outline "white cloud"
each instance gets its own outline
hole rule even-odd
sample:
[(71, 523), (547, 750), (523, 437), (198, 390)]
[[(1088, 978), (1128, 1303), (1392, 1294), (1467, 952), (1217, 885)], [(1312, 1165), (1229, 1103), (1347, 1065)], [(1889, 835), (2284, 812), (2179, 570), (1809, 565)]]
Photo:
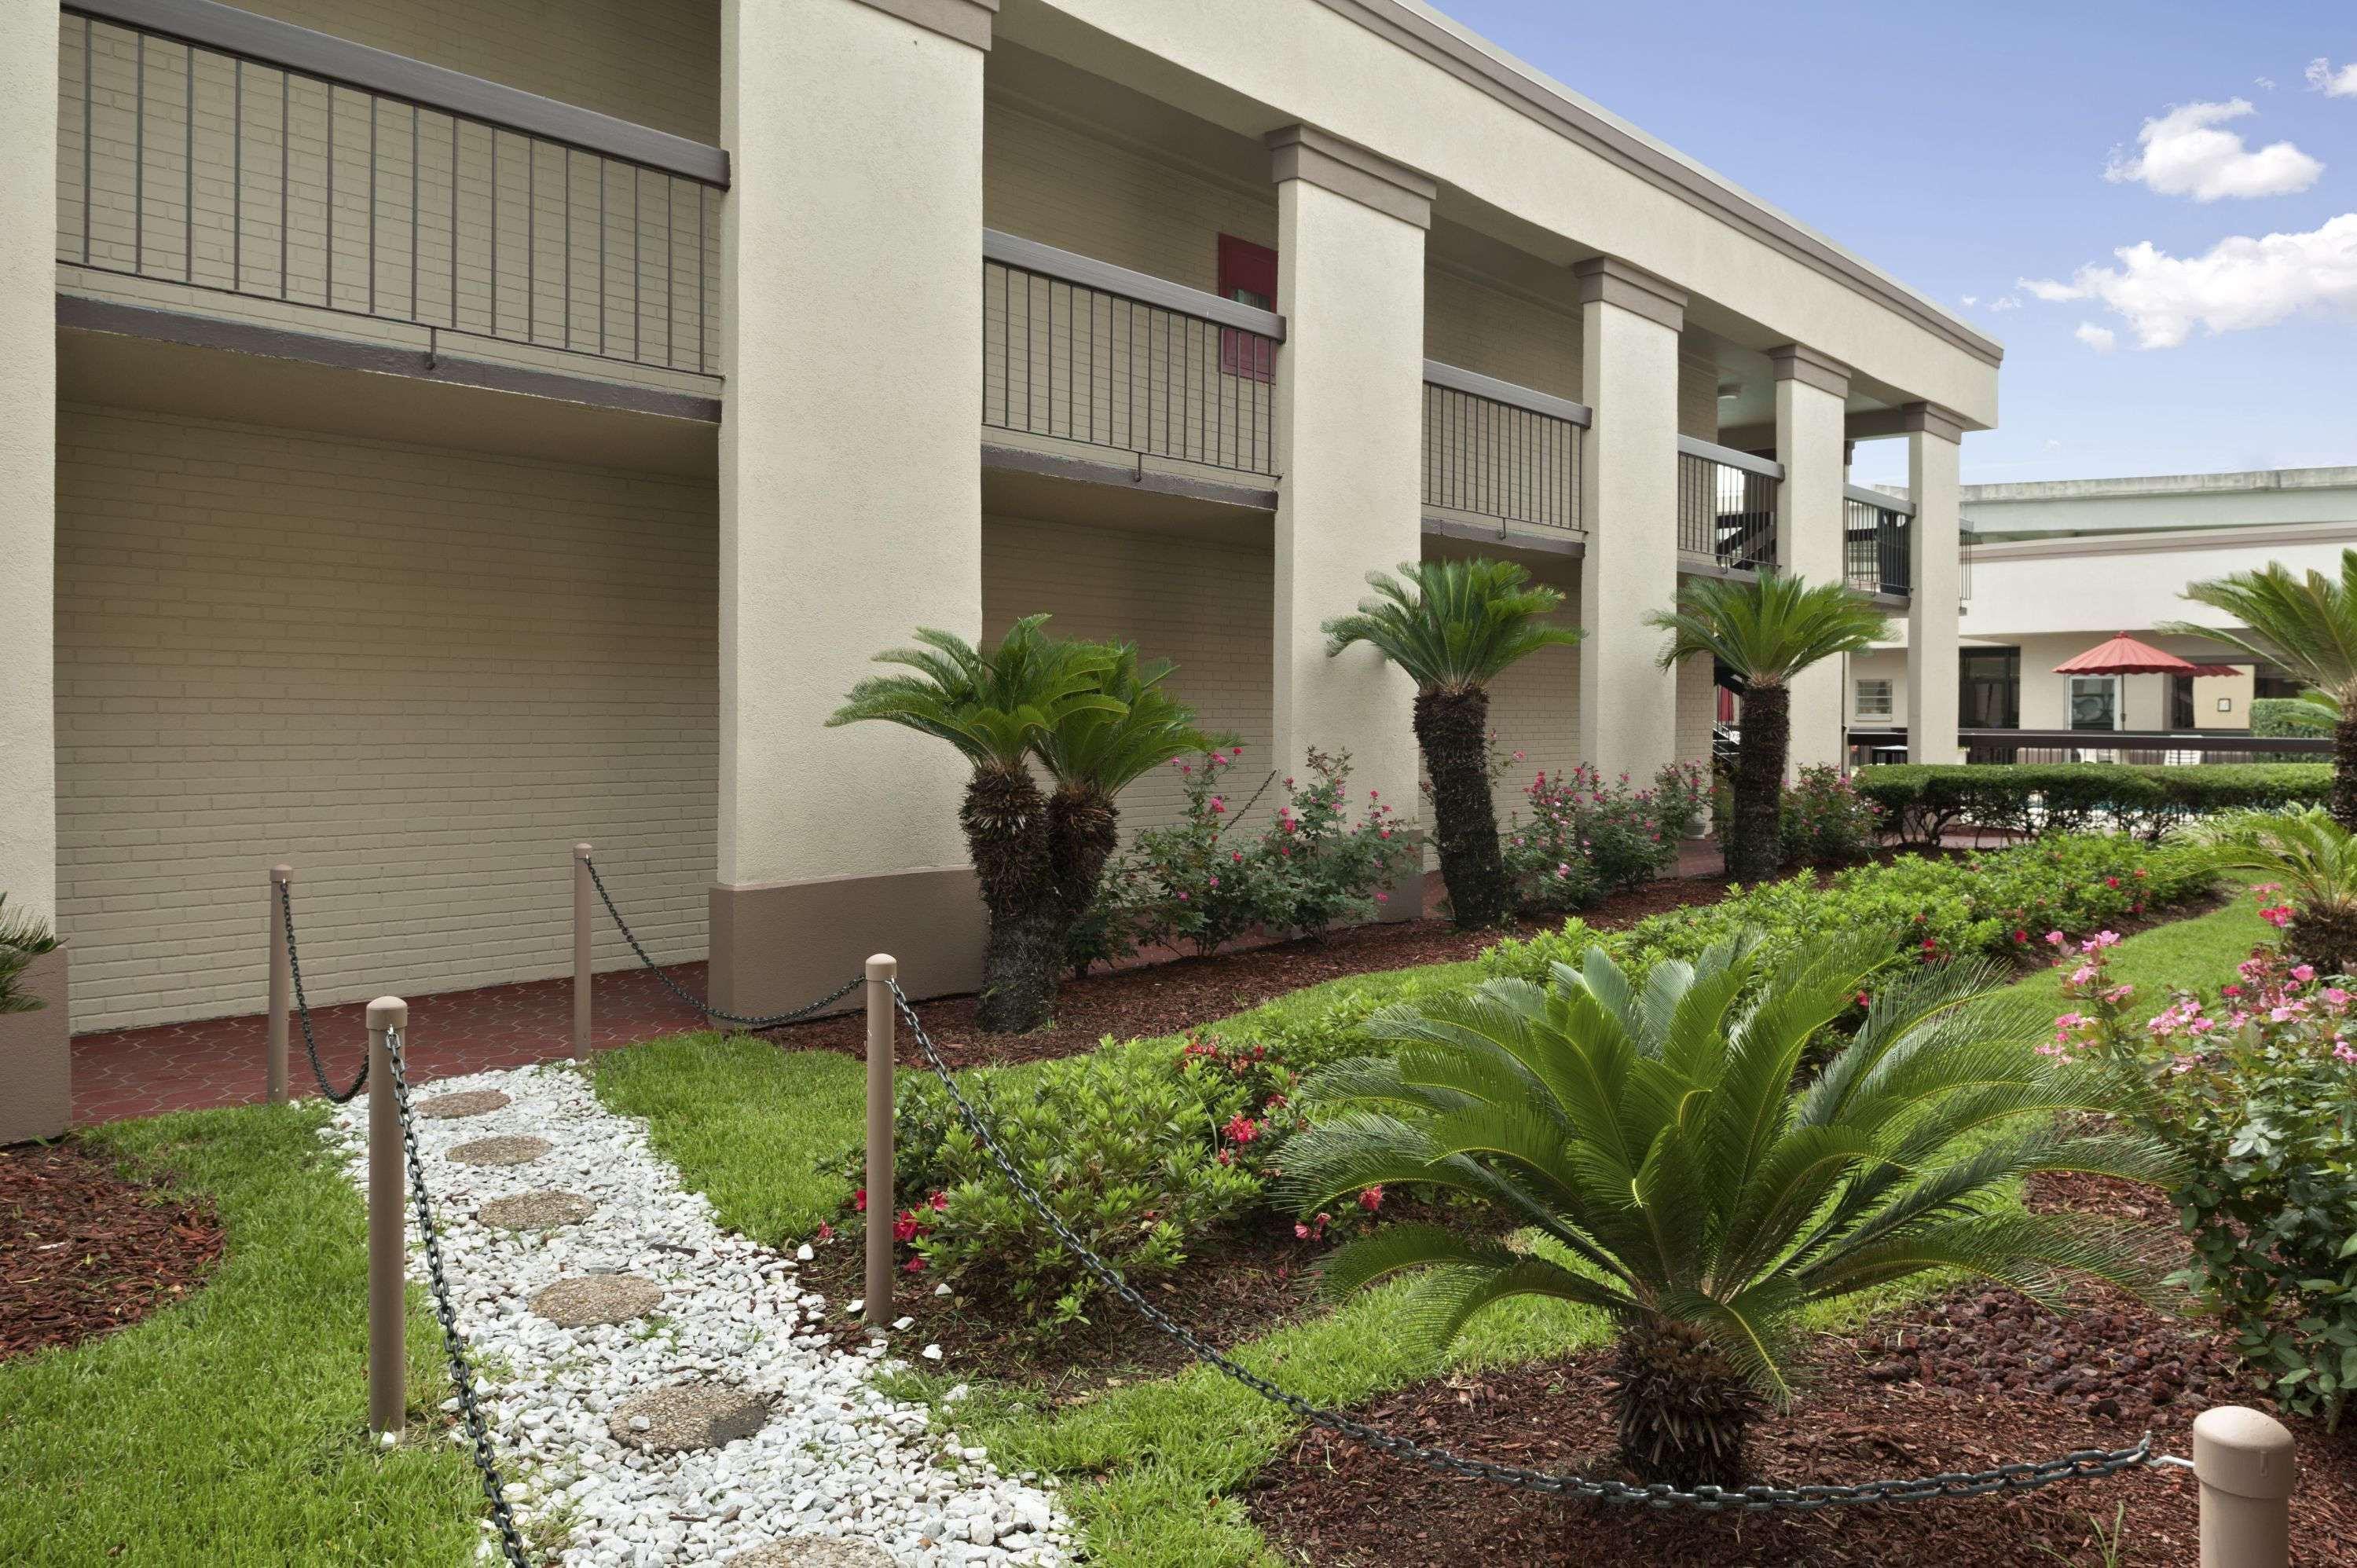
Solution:
[(2254, 84), (2264, 91), (2271, 91), (2276, 90), (2277, 85), (2275, 80), (2265, 76), (2254, 78)]
[(2022, 279), (2020, 286), (2046, 302), (2095, 300), (2126, 319), (2141, 349), (2179, 347), (2198, 326), (2214, 334), (2270, 326), (2306, 311), (2330, 311), (2357, 316), (2357, 211), (2331, 219), (2312, 231), (2227, 238), (2200, 256), (2172, 257), (2147, 241), (2115, 251), (2117, 266), (2082, 266), (2068, 282)]
[(1976, 306), (1979, 302), (1979, 296), (1971, 295), (1961, 295), (1961, 302), (1964, 306), (1970, 307)]
[(2198, 201), (2283, 195), (2306, 190), (2322, 174), (2324, 166), (2286, 140), (2252, 151), (2239, 134), (2219, 128), (2223, 123), (2256, 113), (2248, 100), (2237, 98), (2226, 102), (2197, 102), (2173, 108), (2164, 114), (2146, 121), (2138, 135), (2139, 156), (2126, 159), (2115, 150), (2104, 173), (2114, 183), (2137, 182), (2160, 194), (2190, 196)]
[(2312, 60), (2306, 69), (2305, 78), (2311, 89), (2333, 97), (2357, 97), (2357, 60), (2335, 69), (2326, 58), (2319, 57)]
[(1993, 313), (2001, 313), (2019, 308), (2022, 303), (2017, 295), (2007, 295), (1991, 301), (1987, 308)]
[(2117, 347), (2116, 334), (2111, 329), (2090, 322), (2082, 322), (2075, 329), (2073, 335), (2076, 339), (2099, 353), (2110, 353)]

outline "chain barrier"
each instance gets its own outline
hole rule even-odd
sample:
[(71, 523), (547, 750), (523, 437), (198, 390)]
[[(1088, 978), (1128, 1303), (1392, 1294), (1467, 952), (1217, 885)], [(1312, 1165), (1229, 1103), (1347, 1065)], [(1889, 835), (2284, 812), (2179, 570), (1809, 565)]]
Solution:
[(582, 861), (608, 915), (640, 961), (681, 1002), (704, 1015), (755, 1031), (778, 1027), (810, 1017), (845, 997), (865, 982), (860, 975), (829, 994), (791, 1011), (766, 1016), (747, 1016), (718, 1011), (678, 984), (653, 961), (618, 910), (592, 859), (585, 857)]
[(323, 1068), (315, 1036), (313, 1021), (306, 1000), (296, 941), (296, 927), (288, 885), (280, 880), (278, 889), (296, 1010), (309, 1066), (322, 1095), (332, 1103), (342, 1104), (351, 1100), (366, 1086), (369, 1075), (369, 1055), (363, 1051), (359, 1070), (350, 1087), (339, 1092), (332, 1086)]
[(388, 1030), (386, 1039), (392, 1083), (400, 1119), (412, 1204), (423, 1241), (436, 1315), (441, 1326), (450, 1376), (472, 1445), (474, 1460), (509, 1568), (532, 1568), (507, 1500), (493, 1455), (488, 1424), (482, 1412), (450, 1293), (415, 1132), (400, 1030)]
[(1169, 1316), (1127, 1282), (1118, 1269), (1096, 1254), (1064, 1223), (1013, 1162), (961, 1090), (899, 983), (889, 986), (897, 1011), (917, 1041), (927, 1065), (946, 1089), (964, 1125), (1029, 1207), (1091, 1273), (1156, 1327), (1200, 1360), (1309, 1423), (1378, 1450), (1447, 1473), (1550, 1495), (1666, 1507), (1689, 1506), (1704, 1511), (1780, 1509), (1809, 1513), (1834, 1505), (1985, 1496), (2029, 1490), (2064, 1480), (2098, 1477), (2172, 1461), (2155, 1456), (2150, 1431), (2131, 1447), (2080, 1450), (2040, 1463), (2011, 1463), (1979, 1472), (1944, 1472), (1924, 1477), (1847, 1484), (1679, 1487), (1664, 1483), (1643, 1485), (1525, 1468), (1466, 1457), (1448, 1449), (1421, 1444), (1307, 1401), (1243, 1366)]

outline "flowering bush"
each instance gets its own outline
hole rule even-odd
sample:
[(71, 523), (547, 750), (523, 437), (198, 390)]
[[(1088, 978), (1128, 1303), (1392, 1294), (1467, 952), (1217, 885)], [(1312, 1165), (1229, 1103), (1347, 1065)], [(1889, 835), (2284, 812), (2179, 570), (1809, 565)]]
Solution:
[(1784, 791), (1781, 807), (1781, 844), (1785, 864), (1840, 865), (1862, 859), (1873, 850), (1879, 837), (1879, 807), (1856, 791), (1848, 776), (1836, 767), (1819, 765), (1801, 768), (1795, 783)]
[(1413, 872), (1417, 866), (1418, 834), (1395, 822), (1395, 809), (1371, 789), (1356, 822), (1351, 822), (1348, 789), (1350, 754), (1328, 754), (1312, 747), (1305, 755), (1310, 781), (1285, 780), (1292, 794), (1258, 843), (1258, 853), (1270, 872), (1262, 923), (1273, 929), (1315, 935), (1347, 918), (1363, 918), (1388, 900), (1395, 868)]
[(1707, 796), (1699, 766), (1672, 764), (1663, 769), (1652, 789), (1632, 789), (1627, 774), (1608, 785), (1598, 769), (1582, 763), (1566, 771), (1540, 771), (1523, 789), (1524, 807), (1514, 813), (1503, 833), (1502, 852), (1520, 909), (1556, 913), (1589, 907), (1612, 894), (1660, 876), (1676, 865), (1679, 840), (1698, 826)]
[(2142, 1120), (2184, 1157), (2191, 1175), (2172, 1195), (2195, 1255), (2182, 1280), (2199, 1290), (2234, 1331), (2242, 1356), (2272, 1376), (2276, 1399), (2287, 1409), (2336, 1423), (2357, 1380), (2357, 1049), (2351, 993), (2272, 947), (2258, 947), (2212, 998), (2181, 990), (2139, 1030), (2133, 1025), (2132, 989), (2107, 973), (2110, 932), (2077, 944), (2063, 992), (2074, 1007), (2058, 1020), (2052, 1053), (2094, 1053), (2116, 1061), (2147, 1080)]

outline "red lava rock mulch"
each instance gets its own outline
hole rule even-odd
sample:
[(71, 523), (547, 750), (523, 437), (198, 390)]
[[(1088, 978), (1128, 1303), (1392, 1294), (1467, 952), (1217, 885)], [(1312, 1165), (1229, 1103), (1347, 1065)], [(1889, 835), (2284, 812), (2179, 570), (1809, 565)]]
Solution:
[(221, 1256), (223, 1233), (209, 1201), (174, 1197), (151, 1185), (123, 1179), (106, 1163), (67, 1143), (0, 1151), (0, 1360), (79, 1342), (116, 1330), (181, 1297), (203, 1278)]
[[(1832, 1568), (1936, 1561), (1945, 1568), (2007, 1568), (2040, 1561), (2184, 1564), (2197, 1554), (2198, 1488), (2184, 1470), (2136, 1470), (2018, 1495), (1832, 1508), (1814, 1514), (1705, 1515), (1566, 1502), (1452, 1478), (1312, 1431), (1264, 1473), (1248, 1506), (1282, 1555), (1335, 1567), (1437, 1568), (1510, 1563), (1580, 1563), (1584, 1568), (1706, 1568), (1757, 1563)], [(2160, 1452), (2188, 1454), (2192, 1417), (2214, 1403), (2267, 1404), (2222, 1338), (2207, 1326), (2106, 1294), (2065, 1316), (2044, 1312), (2003, 1291), (1962, 1290), (1877, 1322), (1858, 1337), (1823, 1338), (1801, 1402), (1756, 1429), (1754, 1467), (1770, 1481), (1853, 1483), (2046, 1459), (2077, 1449), (2126, 1447), (2149, 1427)], [(1362, 1412), (1378, 1424), (1469, 1455), (1538, 1468), (1615, 1475), (1605, 1357), (1587, 1353), (1555, 1362), (1426, 1381), (1379, 1398)], [(2349, 1563), (2357, 1536), (2357, 1441), (2294, 1418), (2301, 1473), (2292, 1517), (2295, 1563)], [(2181, 1250), (2158, 1194), (2083, 1177), (2037, 1183), (2032, 1204), (2089, 1208)]]
[[(1062, 983), (1053, 1026), (1021, 1036), (985, 1035), (975, 1025), (974, 997), (948, 997), (923, 1004), (920, 1009), (929, 1034), (963, 1065), (995, 1065), (1056, 1058), (1093, 1050), (1103, 1038), (1153, 1037), (1207, 1024), (1293, 991), (1352, 975), (1473, 958), (1504, 933), (1459, 931), (1442, 919), (1426, 919), (1350, 928), (1318, 938), (1140, 965)], [(1618, 896), (1581, 917), (1598, 929), (1616, 929), (1667, 908), (1717, 902), (1727, 892), (1722, 879), (1693, 877), (1659, 880)], [(781, 1045), (822, 1048), (864, 1057), (866, 1024), (859, 1015), (845, 1015), (771, 1032)], [(903, 1065), (922, 1065), (904, 1030), (899, 1053)]]

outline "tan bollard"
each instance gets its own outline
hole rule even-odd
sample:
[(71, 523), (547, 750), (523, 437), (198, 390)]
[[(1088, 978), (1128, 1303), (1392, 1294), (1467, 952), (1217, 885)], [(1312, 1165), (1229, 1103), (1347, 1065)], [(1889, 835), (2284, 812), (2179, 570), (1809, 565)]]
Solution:
[(889, 986), (897, 972), (897, 960), (880, 953), (866, 960), (866, 1287), (864, 1322), (872, 1328), (883, 1326), (890, 1318), (893, 1283), (892, 1227), (894, 1217), (894, 1101), (895, 1011)]
[(287, 939), (286, 908), (283, 891), (291, 886), (291, 866), (283, 863), (273, 867), (268, 876), (268, 1028), (265, 1073), (267, 1102), (281, 1105), (288, 1100), (289, 1016), (292, 995), (292, 962)]
[(2293, 1435), (2276, 1420), (2246, 1407), (2225, 1406), (2204, 1411), (2193, 1425), (2192, 1466), (2200, 1484), (2200, 1568), (2289, 1568), (2289, 1500), (2295, 1483), (2296, 1457)]
[(575, 1060), (585, 1063), (589, 1058), (592, 1024), (592, 942), (594, 931), (593, 890), (589, 863), (593, 846), (586, 842), (573, 845), (574, 962), (572, 1037)]
[(366, 1012), (369, 1045), (368, 1338), (369, 1423), (372, 1433), (400, 1434), (405, 1425), (405, 1151), (387, 1039), (390, 1031), (405, 1031), (408, 1011), (404, 1000), (386, 995), (371, 1002)]

